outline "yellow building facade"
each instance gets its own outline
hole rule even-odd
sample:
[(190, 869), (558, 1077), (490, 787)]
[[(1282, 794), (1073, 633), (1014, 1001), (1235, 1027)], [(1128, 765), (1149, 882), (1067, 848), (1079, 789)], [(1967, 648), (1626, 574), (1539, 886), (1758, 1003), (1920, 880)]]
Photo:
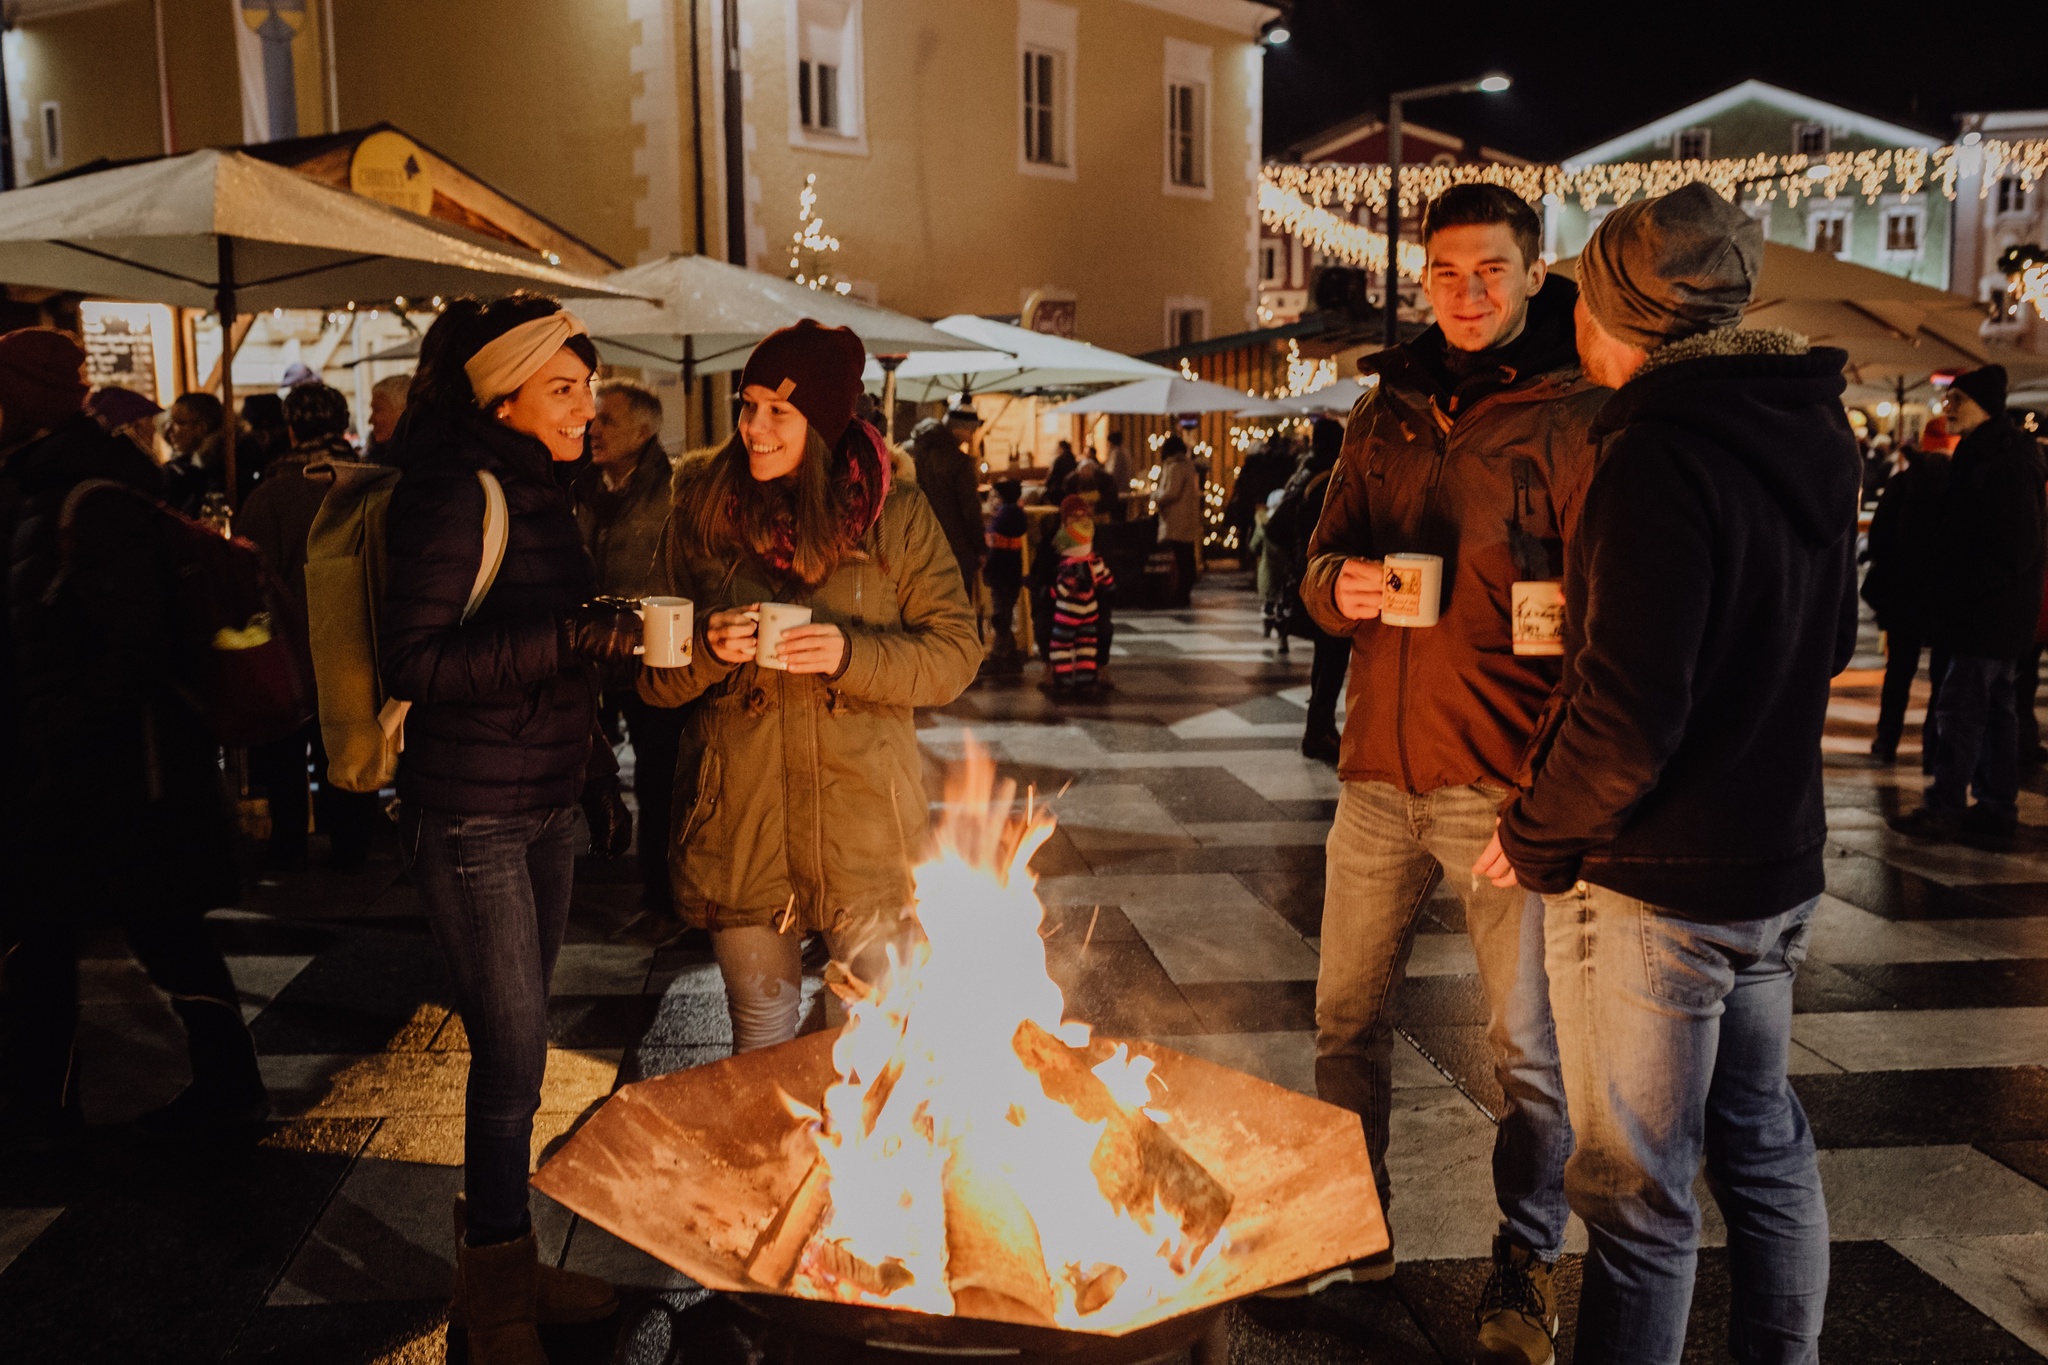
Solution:
[(94, 162), (249, 141), (253, 103), (264, 97), (236, 55), (259, 31), (290, 43), (268, 117), (301, 136), (390, 122), (538, 215), (621, 263), (697, 250), (786, 276), (804, 188), (839, 250), (800, 256), (866, 298), (910, 315), (1019, 314), (1035, 298), (1041, 325), (1128, 352), (1243, 330), (1255, 321), (1262, 26), (1275, 11), (1239, 0), (467, 0), (15, 0), (3, 52), (17, 185)]

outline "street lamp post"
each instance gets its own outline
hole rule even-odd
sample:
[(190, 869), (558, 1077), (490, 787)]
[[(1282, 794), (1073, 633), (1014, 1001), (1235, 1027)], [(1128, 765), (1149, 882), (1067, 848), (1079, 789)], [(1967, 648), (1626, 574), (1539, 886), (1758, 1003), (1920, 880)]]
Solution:
[(1390, 173), (1387, 203), (1387, 252), (1385, 294), (1385, 345), (1390, 348), (1399, 342), (1398, 248), (1400, 239), (1403, 105), (1407, 102), (1470, 92), (1498, 93), (1509, 88), (1511, 82), (1505, 75), (1494, 75), (1394, 92), (1390, 95), (1387, 128), (1387, 156)]

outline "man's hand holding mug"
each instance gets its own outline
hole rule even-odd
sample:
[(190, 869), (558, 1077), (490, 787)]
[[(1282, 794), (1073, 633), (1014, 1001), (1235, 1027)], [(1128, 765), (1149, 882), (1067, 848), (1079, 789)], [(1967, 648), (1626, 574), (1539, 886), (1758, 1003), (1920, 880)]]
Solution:
[(1351, 620), (1372, 620), (1380, 615), (1384, 592), (1384, 569), (1381, 561), (1347, 557), (1342, 566), (1335, 587), (1335, 604), (1342, 615)]

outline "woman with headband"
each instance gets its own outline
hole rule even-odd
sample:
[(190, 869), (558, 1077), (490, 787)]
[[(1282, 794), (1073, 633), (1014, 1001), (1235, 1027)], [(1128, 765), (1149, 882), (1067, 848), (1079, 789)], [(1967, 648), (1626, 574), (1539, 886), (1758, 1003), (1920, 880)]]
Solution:
[[(597, 663), (631, 660), (640, 625), (629, 604), (595, 598), (595, 574), (557, 470), (583, 456), (597, 355), (582, 323), (549, 298), (516, 296), (490, 303), (455, 299), (426, 335), (400, 439), (403, 474), (389, 502), (381, 661), (388, 693), (411, 703), (398, 779), (401, 849), (452, 979), (471, 1054), (465, 1113), (465, 1186), (452, 1325), (467, 1327), (470, 1360), (481, 1365), (531, 1365), (545, 1360), (535, 1323), (592, 1321), (615, 1311), (616, 1297), (603, 1281), (538, 1265), (527, 1203), (531, 1137), (546, 1062), (548, 983), (568, 918), (574, 869), (573, 812), (590, 766), (611, 761), (609, 747), (593, 744)], [(484, 530), (496, 502), (484, 473), (502, 490), (503, 537)], [(500, 544), (503, 556), (492, 577), (485, 553)]]
[[(799, 1031), (801, 945), (806, 932), (823, 933), (834, 958), (861, 981), (878, 982), (911, 900), (910, 868), (926, 854), (928, 804), (912, 709), (948, 704), (971, 682), (983, 655), (958, 563), (927, 501), (913, 485), (891, 483), (890, 456), (875, 430), (854, 416), (865, 355), (857, 335), (804, 320), (763, 340), (740, 378), (740, 428), (720, 452), (679, 471), (673, 511), (656, 555), (653, 591), (693, 599), (700, 633), (688, 667), (640, 670), (639, 693), (650, 704), (675, 708), (699, 697), (678, 768), (671, 868), (680, 914), (710, 932), (727, 993), (737, 1051), (785, 1042)], [(759, 627), (764, 603), (808, 607), (810, 623), (783, 628), (772, 659), (762, 662)]]

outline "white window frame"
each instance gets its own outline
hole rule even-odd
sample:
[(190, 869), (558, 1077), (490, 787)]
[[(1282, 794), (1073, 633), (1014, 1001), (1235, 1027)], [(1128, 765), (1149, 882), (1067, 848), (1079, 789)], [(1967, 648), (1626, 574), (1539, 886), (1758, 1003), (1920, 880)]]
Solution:
[[(1891, 261), (1919, 260), (1924, 256), (1927, 242), (1928, 215), (1925, 203), (1914, 200), (1903, 200), (1902, 202), (1883, 206), (1880, 211), (1877, 244), (1880, 259)], [(1915, 223), (1914, 239), (1916, 245), (1909, 249), (1894, 249), (1889, 245), (1892, 219), (1909, 216)]]
[[(1712, 128), (1705, 126), (1694, 126), (1677, 130), (1672, 136), (1672, 154), (1674, 160), (1712, 160)], [(1699, 155), (1695, 158), (1685, 156), (1684, 145), (1686, 137), (1696, 135), (1702, 140)]]
[(1284, 239), (1268, 237), (1259, 242), (1258, 273), (1259, 284), (1266, 287), (1284, 287), (1286, 280), (1286, 244)]
[[(1162, 96), (1162, 189), (1167, 196), (1208, 200), (1213, 199), (1214, 174), (1211, 147), (1213, 136), (1214, 48), (1169, 37), (1164, 39)], [(1195, 132), (1193, 152), (1198, 183), (1180, 183), (1175, 178), (1177, 156), (1176, 109), (1177, 89), (1192, 88), (1198, 125)]]
[(2028, 211), (2029, 202), (2039, 186), (2029, 185), (2017, 172), (2001, 176), (1993, 196), (1993, 212), (2000, 217), (2025, 215)]
[[(1077, 180), (1075, 92), (1078, 81), (1078, 11), (1075, 6), (1047, 0), (1018, 0), (1018, 27), (1012, 71), (1016, 81), (1013, 105), (1016, 133), (1017, 168), (1020, 174), (1069, 181)], [(1054, 55), (1058, 71), (1054, 103), (1056, 160), (1049, 162), (1031, 160), (1027, 152), (1024, 58), (1028, 51)]]
[[(785, 0), (787, 93), (790, 146), (845, 155), (867, 156), (869, 152), (865, 111), (865, 85), (864, 0)], [(803, 65), (806, 61), (806, 18), (823, 9), (843, 9), (845, 17), (840, 29), (841, 60), (837, 68), (836, 99), (840, 127), (833, 131), (803, 122)]]
[(61, 103), (55, 100), (45, 100), (40, 103), (38, 123), (39, 149), (43, 165), (48, 170), (62, 169), (65, 164), (64, 157)]
[[(1792, 125), (1792, 139), (1791, 152), (1796, 155), (1818, 156), (1825, 157), (1831, 150), (1831, 130), (1825, 123), (1809, 120), (1795, 120)], [(1801, 146), (1802, 138), (1810, 131), (1819, 132), (1820, 144), (1818, 151), (1808, 151)]]
[[(1208, 297), (1194, 296), (1169, 296), (1164, 299), (1163, 318), (1163, 332), (1166, 348), (1170, 349), (1210, 340), (1210, 325), (1211, 305)], [(1180, 317), (1188, 314), (1196, 315), (1199, 319), (1198, 330), (1200, 334), (1190, 341), (1183, 342), (1177, 333), (1177, 323)]]
[(1845, 261), (1851, 258), (1854, 241), (1853, 237), (1854, 213), (1848, 208), (1821, 208), (1810, 211), (1807, 217), (1806, 241), (1809, 250), (1817, 250), (1821, 226), (1826, 223), (1839, 222), (1842, 226), (1842, 241), (1840, 250), (1834, 254), (1836, 259)]
[(1766, 200), (1752, 200), (1741, 205), (1747, 216), (1757, 223), (1765, 239), (1769, 240), (1772, 211), (1771, 202)]

